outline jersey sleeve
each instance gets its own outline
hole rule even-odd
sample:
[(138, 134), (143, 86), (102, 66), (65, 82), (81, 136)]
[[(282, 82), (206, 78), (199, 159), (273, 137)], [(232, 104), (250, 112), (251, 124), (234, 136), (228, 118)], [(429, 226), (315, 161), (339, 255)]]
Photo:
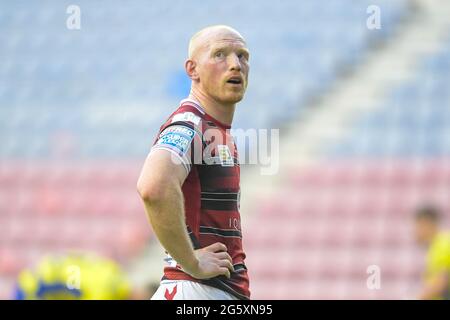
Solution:
[(160, 132), (155, 141), (151, 151), (158, 150), (168, 150), (177, 160), (182, 163), (188, 175), (191, 170), (192, 166), (197, 160), (202, 158), (202, 119), (196, 110), (191, 110), (188, 106), (188, 109), (179, 109), (179, 111), (173, 114), (165, 124), (161, 127)]
[(191, 147), (195, 138), (196, 134), (195, 130), (185, 125), (180, 124), (176, 124), (168, 127), (163, 130), (158, 137), (155, 143), (151, 149), (151, 153), (155, 150), (166, 150), (170, 152), (181, 162), (188, 173), (189, 173), (191, 169), (190, 152)]

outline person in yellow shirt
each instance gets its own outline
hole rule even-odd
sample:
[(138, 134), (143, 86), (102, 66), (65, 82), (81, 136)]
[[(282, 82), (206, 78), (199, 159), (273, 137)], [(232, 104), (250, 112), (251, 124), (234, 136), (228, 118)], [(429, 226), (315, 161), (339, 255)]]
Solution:
[(125, 274), (117, 263), (111, 260), (91, 254), (72, 254), (66, 255), (48, 255), (42, 258), (35, 269), (25, 269), (18, 276), (16, 288), (14, 294), (14, 299), (25, 300), (31, 299), (54, 300), (81, 299), (86, 300), (106, 300), (129, 299), (131, 291), (130, 284)]
[(437, 209), (428, 205), (417, 210), (415, 217), (415, 233), (416, 241), (421, 245), (427, 248), (426, 263), (426, 269), (424, 275), (424, 283), (418, 298), (426, 300), (431, 299), (450, 299), (450, 232), (446, 231), (440, 230), (440, 215)]

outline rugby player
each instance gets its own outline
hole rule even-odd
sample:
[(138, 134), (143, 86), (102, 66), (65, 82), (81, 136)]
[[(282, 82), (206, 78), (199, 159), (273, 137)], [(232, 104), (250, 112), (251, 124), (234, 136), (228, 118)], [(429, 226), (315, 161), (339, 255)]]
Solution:
[(242, 100), (247, 87), (249, 68), (249, 52), (246, 42), (239, 32), (228, 26), (218, 25), (205, 28), (196, 33), (190, 40), (185, 70), (191, 81), (191, 90), (189, 96), (180, 102), (178, 107), (161, 127), (143, 167), (136, 187), (144, 203), (146, 212), (154, 232), (168, 255), (161, 283), (152, 299), (170, 300), (177, 299), (250, 299), (249, 280), (243, 247), (239, 208), (240, 192), (240, 169), (237, 149), (230, 130), (237, 103)]
[(425, 206), (417, 210), (415, 216), (415, 236), (418, 243), (428, 249), (426, 260), (426, 270), (424, 276), (424, 284), (418, 299), (426, 300), (431, 299), (450, 299), (450, 233), (440, 229), (440, 215), (437, 209), (431, 206)]

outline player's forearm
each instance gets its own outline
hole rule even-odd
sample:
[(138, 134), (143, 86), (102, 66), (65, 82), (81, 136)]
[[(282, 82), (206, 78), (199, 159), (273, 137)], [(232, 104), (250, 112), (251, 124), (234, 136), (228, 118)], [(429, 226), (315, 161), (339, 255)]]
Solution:
[(165, 187), (166, 192), (153, 198), (143, 198), (146, 212), (154, 231), (159, 241), (166, 250), (182, 267), (188, 271), (194, 269), (198, 263), (197, 259), (186, 229), (183, 201), (183, 197), (180, 186), (175, 185)]

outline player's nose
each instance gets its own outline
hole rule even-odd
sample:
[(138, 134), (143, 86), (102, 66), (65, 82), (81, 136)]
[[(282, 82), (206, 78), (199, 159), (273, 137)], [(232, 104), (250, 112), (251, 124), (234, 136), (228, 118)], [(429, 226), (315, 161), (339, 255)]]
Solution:
[(229, 64), (230, 70), (235, 71), (241, 71), (241, 62), (239, 58), (236, 54), (230, 54), (228, 58), (229, 58)]

